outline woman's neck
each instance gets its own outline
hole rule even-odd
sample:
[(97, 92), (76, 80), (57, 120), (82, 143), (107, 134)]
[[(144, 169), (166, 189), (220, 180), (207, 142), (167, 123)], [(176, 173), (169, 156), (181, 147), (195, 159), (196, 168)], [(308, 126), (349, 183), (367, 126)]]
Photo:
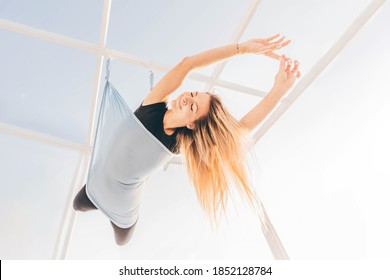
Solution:
[(163, 124), (164, 130), (166, 134), (171, 135), (175, 132), (176, 128), (184, 127), (185, 125), (181, 119), (177, 118), (172, 109), (170, 109), (166, 111), (166, 112), (163, 119)]

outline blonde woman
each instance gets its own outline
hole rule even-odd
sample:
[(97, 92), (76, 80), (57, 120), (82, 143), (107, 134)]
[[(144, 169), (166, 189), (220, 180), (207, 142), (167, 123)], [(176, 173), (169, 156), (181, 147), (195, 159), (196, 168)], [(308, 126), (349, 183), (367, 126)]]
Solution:
[[(249, 202), (253, 202), (253, 194), (250, 187), (245, 158), (247, 153), (246, 146), (246, 137), (272, 110), (300, 76), (298, 69), (299, 63), (284, 56), (278, 55), (274, 52), (288, 45), (289, 41), (278, 34), (266, 39), (255, 39), (237, 44), (232, 44), (209, 50), (193, 56), (185, 58), (166, 74), (146, 97), (141, 105), (134, 113), (143, 126), (166, 148), (173, 153), (181, 153), (185, 161), (189, 178), (196, 191), (200, 203), (203, 209), (213, 221), (217, 220), (220, 213), (224, 211), (230, 186), (234, 185), (245, 195)], [(279, 70), (275, 77), (274, 85), (268, 94), (251, 110), (240, 120), (236, 120), (226, 109), (219, 98), (211, 93), (198, 91), (185, 92), (170, 102), (170, 109), (167, 108), (167, 103), (172, 93), (176, 91), (186, 78), (189, 73), (196, 69), (204, 67), (244, 54), (250, 54), (263, 55), (279, 61)], [(100, 209), (109, 217), (114, 230), (116, 243), (120, 245), (126, 244), (132, 236), (138, 217), (138, 208), (127, 212), (132, 212), (132, 219), (128, 219), (125, 214), (108, 209), (108, 200), (115, 204), (125, 204), (129, 202), (122, 199), (124, 195), (111, 196), (115, 192), (111, 186), (103, 186), (106, 190), (105, 195), (95, 198), (93, 187), (88, 184), (80, 190), (74, 200), (74, 209), (78, 211), (87, 211), (95, 209)], [(152, 172), (156, 168), (151, 165), (148, 171)], [(144, 144), (138, 143), (140, 147)]]

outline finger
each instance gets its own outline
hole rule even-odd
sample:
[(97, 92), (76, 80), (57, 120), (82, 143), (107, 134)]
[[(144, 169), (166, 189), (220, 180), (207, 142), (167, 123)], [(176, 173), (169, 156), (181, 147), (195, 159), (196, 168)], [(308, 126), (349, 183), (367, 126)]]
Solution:
[(281, 72), (285, 70), (285, 66), (286, 62), (284, 57), (281, 57), (280, 59), (279, 72)]
[(296, 74), (296, 77), (299, 78), (301, 77), (301, 72), (299, 70)]
[(293, 73), (294, 73), (298, 70), (299, 64), (299, 63), (296, 59), (294, 62), (294, 66), (292, 70), (290, 71)]
[(280, 36), (280, 34), (276, 34), (270, 37), (265, 39), (266, 41), (270, 41)]
[(274, 44), (278, 44), (282, 42), (285, 38), (285, 36), (284, 36), (278, 40), (273, 42), (268, 42)]
[(282, 57), (281, 56), (276, 54), (272, 52), (268, 52), (264, 54), (267, 55), (265, 56), (278, 60)]
[(284, 53), (282, 56), (285, 62), (286, 64), (289, 59)]
[(284, 42), (281, 44), (281, 47), (284, 47), (288, 45), (292, 42), (292, 40), (288, 40)]
[(279, 44), (271, 44), (273, 45), (264, 46), (262, 47), (262, 51), (265, 52), (270, 52), (270, 51), (272, 52), (273, 51), (281, 48), (281, 45)]
[(276, 41), (270, 42), (272, 41), (267, 42), (270, 44), (279, 44), (283, 47), (287, 46), (288, 45), (293, 41), (291, 40), (283, 41), (285, 40), (285, 36), (283, 36), (283, 37)]
[(287, 72), (291, 71), (291, 67), (292, 61), (290, 58), (287, 58), (286, 65), (286, 70)]
[(266, 44), (264, 46), (264, 43), (263, 42), (259, 43), (263, 45), (262, 46), (267, 47), (265, 46), (269, 47), (276, 47), (274, 48), (279, 49), (283, 48), (288, 45), (293, 41), (289, 40), (281, 43), (278, 41), (272, 43)]
[(285, 39), (284, 35), (283, 37), (275, 41), (273, 40), (268, 41), (269, 44), (281, 44), (279, 43), (283, 42), (284, 38)]

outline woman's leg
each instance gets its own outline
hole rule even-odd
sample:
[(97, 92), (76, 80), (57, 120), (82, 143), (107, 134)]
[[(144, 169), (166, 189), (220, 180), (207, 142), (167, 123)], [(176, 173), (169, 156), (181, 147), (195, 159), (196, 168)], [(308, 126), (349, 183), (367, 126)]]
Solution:
[[(79, 192), (76, 196), (73, 202), (73, 207), (76, 211), (80, 211), (84, 212), (97, 209), (95, 205), (90, 201), (86, 193), (86, 185), (84, 185), (84, 186)], [(116, 243), (121, 246), (127, 244), (128, 242), (131, 238), (133, 234), (136, 224), (138, 220), (131, 227), (124, 229), (117, 226), (113, 223), (111, 221), (111, 224), (114, 230)]]
[(124, 229), (119, 227), (112, 222), (111, 223), (112, 226), (114, 230), (115, 236), (115, 240), (117, 245), (122, 246), (128, 243), (128, 242), (131, 238), (133, 234), (135, 227), (137, 223), (138, 219), (137, 220), (131, 227)]
[(73, 206), (74, 210), (78, 211), (87, 212), (85, 211), (95, 210), (97, 209), (95, 205), (91, 202), (86, 193), (86, 185), (84, 185), (84, 186), (79, 192), (74, 199), (73, 204)]

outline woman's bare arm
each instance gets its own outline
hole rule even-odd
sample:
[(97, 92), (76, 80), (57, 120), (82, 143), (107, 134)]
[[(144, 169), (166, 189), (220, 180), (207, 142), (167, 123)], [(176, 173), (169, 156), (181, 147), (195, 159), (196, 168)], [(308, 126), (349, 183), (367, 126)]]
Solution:
[(276, 106), (282, 98), (294, 84), (297, 78), (299, 78), (301, 74), (298, 70), (299, 62), (297, 61), (294, 62), (294, 66), (291, 70), (291, 59), (287, 58), (284, 56), (280, 58), (280, 63), (279, 70), (275, 78), (275, 82), (273, 87), (269, 93), (250, 111), (240, 120), (240, 123), (250, 131), (257, 127), (269, 114)]
[(279, 57), (274, 51), (284, 47), (290, 43), (290, 41), (286, 41), (284, 37), (280, 38), (278, 34), (266, 39), (256, 39), (250, 40), (241, 44), (232, 44), (210, 50), (185, 58), (167, 73), (157, 84), (144, 100), (144, 105), (152, 104), (158, 102), (166, 102), (171, 94), (180, 86), (191, 71), (217, 63), (241, 54), (248, 54), (248, 53), (268, 56), (275, 59), (279, 59)]

